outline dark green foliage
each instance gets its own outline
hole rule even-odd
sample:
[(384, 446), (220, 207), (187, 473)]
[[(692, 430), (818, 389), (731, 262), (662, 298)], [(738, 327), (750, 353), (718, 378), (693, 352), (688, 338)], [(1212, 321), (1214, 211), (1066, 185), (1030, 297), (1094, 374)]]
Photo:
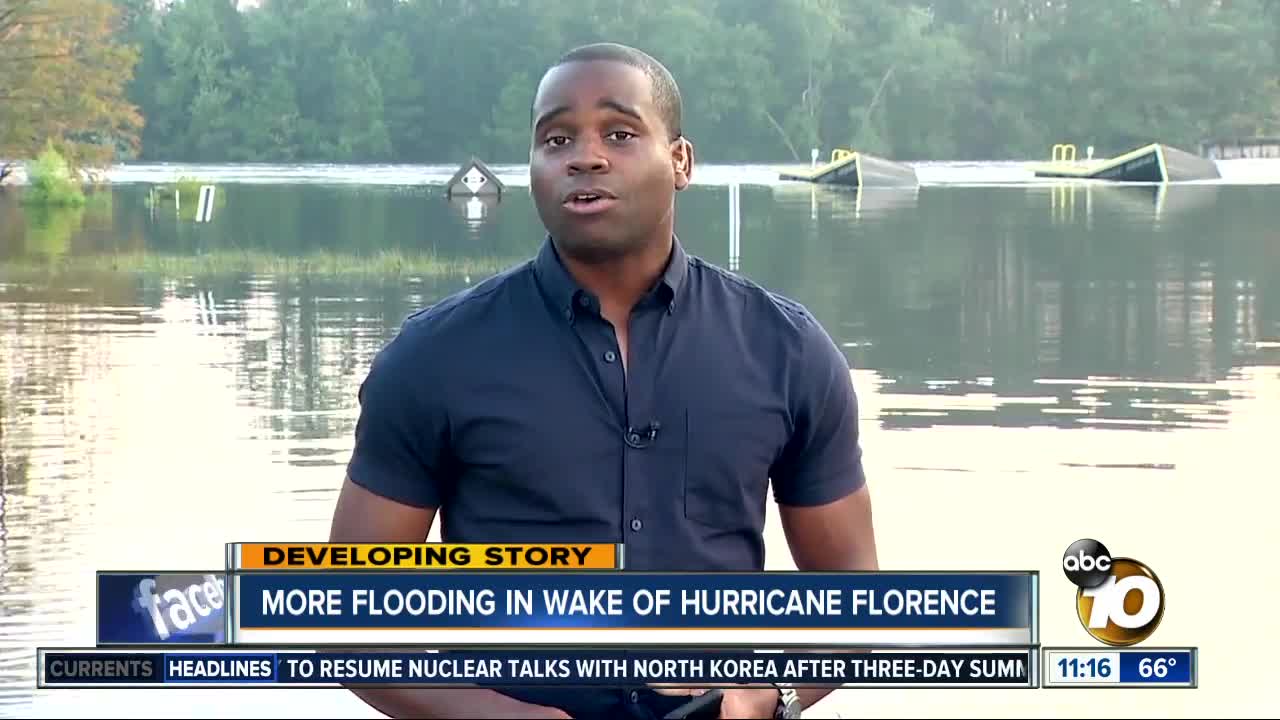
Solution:
[(236, 12), (232, 0), (183, 0), (153, 14), (138, 0), (116, 0), (129, 9), (129, 39), (143, 52), (130, 93), (147, 118), (142, 157), (166, 161), (459, 163), (474, 154), (493, 162), (525, 162), (528, 154), (528, 106), (543, 68), (572, 46), (605, 39), (634, 44), (666, 62), (682, 86), (687, 130), (704, 162), (807, 162), (810, 148), (850, 147), (899, 159), (1018, 159), (1047, 157), (1053, 143), (1070, 142), (1109, 155), (1155, 139), (1192, 150), (1208, 136), (1280, 133), (1277, 45), (1280, 41), (1280, 2), (1269, 0), (590, 0), (568, 3), (535, 0), (262, 0), (260, 8)]

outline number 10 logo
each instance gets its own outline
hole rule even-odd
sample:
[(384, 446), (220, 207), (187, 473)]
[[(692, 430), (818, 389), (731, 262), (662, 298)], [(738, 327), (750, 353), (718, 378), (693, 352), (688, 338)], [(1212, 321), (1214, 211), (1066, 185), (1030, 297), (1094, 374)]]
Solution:
[(1154, 632), (1162, 617), (1165, 603), (1162, 585), (1152, 570), (1144, 564), (1131, 558), (1113, 558), (1103, 545), (1096, 540), (1084, 539), (1072, 544), (1064, 555), (1063, 568), (1068, 577), (1077, 587), (1077, 610), (1079, 618), (1086, 631), (1097, 640), (1112, 646), (1129, 646), (1145, 640)]

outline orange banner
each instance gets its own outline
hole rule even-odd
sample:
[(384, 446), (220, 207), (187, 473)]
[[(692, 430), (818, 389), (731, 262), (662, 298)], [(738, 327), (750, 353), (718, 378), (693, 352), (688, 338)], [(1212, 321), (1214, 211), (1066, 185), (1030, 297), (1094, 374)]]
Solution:
[(236, 569), (254, 570), (329, 569), (357, 570), (450, 569), (491, 570), (509, 569), (522, 570), (544, 570), (619, 569), (620, 547), (614, 544), (448, 544), (444, 543), (392, 544), (266, 543), (245, 543), (236, 545)]

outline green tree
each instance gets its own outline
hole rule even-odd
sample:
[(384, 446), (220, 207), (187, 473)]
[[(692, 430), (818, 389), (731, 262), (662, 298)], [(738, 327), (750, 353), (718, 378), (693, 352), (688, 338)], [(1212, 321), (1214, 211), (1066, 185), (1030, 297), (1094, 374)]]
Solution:
[(33, 158), (50, 141), (76, 171), (101, 169), (120, 155), (136, 152), (144, 118), (125, 95), (138, 57), (137, 49), (122, 42), (121, 10), (109, 0), (0, 0), (0, 180), (8, 173), (5, 159)]
[[(902, 159), (1041, 159), (1057, 141), (1096, 146), (1100, 154), (1120, 152), (1154, 139), (1191, 148), (1206, 136), (1280, 132), (1280, 0), (582, 0), (574, 4), (521, 0), (267, 0), (237, 13), (233, 0), (176, 0), (156, 10), (150, 0), (113, 0), (122, 11), (121, 41), (141, 48), (142, 58), (128, 95), (148, 119), (142, 150), (147, 159), (230, 161), (343, 161), (458, 162), (475, 153), (492, 162), (521, 162), (527, 157), (528, 109), (541, 69), (573, 45), (608, 40), (637, 45), (663, 60), (679, 80), (686, 107), (684, 127), (704, 162), (807, 162), (810, 148), (848, 147)], [(77, 0), (24, 0), (68, 6)]]
[(331, 107), (326, 114), (331, 120), (332, 133), (325, 156), (343, 162), (363, 162), (384, 160), (390, 155), (390, 142), (383, 120), (383, 97), (380, 85), (367, 60), (356, 55), (344, 46), (339, 51), (334, 62)]
[(161, 71), (154, 87), (153, 107), (149, 109), (148, 156), (185, 161), (213, 161), (233, 157), (238, 116), (246, 110), (244, 81), (237, 82), (238, 56), (242, 49), (241, 19), (228, 0), (187, 0), (175, 4), (162, 16), (154, 45)]

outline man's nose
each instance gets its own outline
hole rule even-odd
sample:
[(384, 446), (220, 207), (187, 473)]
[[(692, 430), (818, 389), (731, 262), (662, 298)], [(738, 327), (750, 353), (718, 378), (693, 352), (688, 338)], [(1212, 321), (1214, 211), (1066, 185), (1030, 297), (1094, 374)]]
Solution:
[(586, 173), (598, 173), (608, 171), (610, 163), (607, 157), (596, 143), (590, 142), (583, 142), (578, 145), (569, 161), (569, 174)]

